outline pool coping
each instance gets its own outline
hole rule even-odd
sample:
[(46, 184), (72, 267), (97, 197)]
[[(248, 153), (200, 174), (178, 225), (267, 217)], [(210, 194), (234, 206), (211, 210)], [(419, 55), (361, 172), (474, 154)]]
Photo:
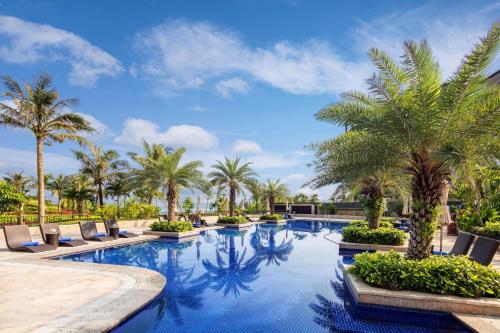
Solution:
[(282, 219), (278, 220), (260, 220), (260, 222), (263, 222), (269, 224), (284, 224), (288, 221), (285, 219)]
[(253, 222), (252, 223), (236, 224), (230, 224), (216, 223), (215, 226), (218, 226), (230, 229), (245, 229), (250, 227), (257, 223)]
[(143, 234), (146, 235), (158, 236), (164, 238), (176, 239), (177, 240), (188, 237), (192, 237), (199, 236), (201, 230), (195, 229), (196, 230), (181, 232), (169, 232), (157, 231), (147, 230), (143, 231)]
[(373, 287), (369, 285), (356, 276), (347, 271), (349, 265), (342, 265), (344, 279), (347, 285), (357, 302), (365, 304), (371, 304), (437, 311), (453, 313), (500, 317), (500, 299), (488, 298), (472, 299), (455, 296), (445, 295), (440, 295), (411, 291), (396, 291)]
[(340, 243), (339, 241), (339, 249), (363, 250), (389, 251), (392, 250), (398, 252), (406, 252), (408, 248), (407, 246), (403, 245), (398, 246), (390, 245), (367, 244), (365, 243), (353, 243), (341, 241)]
[[(46, 332), (107, 332), (118, 326), (146, 306), (161, 293), (167, 282), (165, 277), (156, 271), (144, 268), (122, 265), (51, 260), (60, 257), (104, 249), (131, 245), (160, 239), (156, 236), (140, 236), (136, 238), (120, 238), (116, 240), (107, 242), (91, 242), (87, 245), (79, 247), (60, 247), (56, 250), (33, 254), (27, 253), (0, 261), (0, 266), (24, 269), (29, 268), (43, 275), (45, 270), (60, 270), (62, 275), (67, 273), (73, 277), (93, 275), (92, 276), (102, 276), (91, 284), (113, 281), (118, 286), (103, 294), (90, 299), (82, 304), (70, 305), (70, 310), (35, 327), (29, 322), (17, 321), (15, 329), (19, 332), (41, 331)], [(48, 307), (51, 302), (53, 296), (48, 293), (46, 302)]]

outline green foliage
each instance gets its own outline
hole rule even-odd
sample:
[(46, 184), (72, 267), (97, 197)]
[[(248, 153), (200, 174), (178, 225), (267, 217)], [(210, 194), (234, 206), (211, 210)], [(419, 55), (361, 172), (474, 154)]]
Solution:
[(472, 229), (472, 232), (478, 235), (491, 238), (498, 240), (500, 240), (500, 221), (496, 221), (498, 222), (486, 222), (484, 227), (476, 227)]
[(17, 209), (17, 206), (23, 202), (25, 198), (24, 195), (16, 191), (14, 187), (10, 185), (3, 181), (0, 181), (0, 213), (5, 211)]
[(281, 214), (266, 214), (261, 216), (260, 215), (260, 220), (281, 220), (283, 219), (283, 215)]
[(336, 209), (336, 204), (333, 202), (329, 203), (325, 203), (321, 204), (321, 205), (320, 209), (322, 213), (327, 214), (336, 214), (337, 208)]
[[(456, 220), (460, 230), (467, 231), (471, 231), (479, 225), (479, 219), (478, 215), (473, 208), (469, 208), (457, 212)], [(494, 209), (490, 209), (484, 205), (481, 210), (481, 217), (482, 221), (487, 222), (485, 223), (492, 222), (490, 223), (500, 222), (500, 214)]]
[(343, 228), (343, 241), (353, 243), (373, 244), (384, 245), (403, 245), (406, 238), (406, 234), (402, 231), (394, 228), (380, 227), (376, 229), (370, 229), (366, 226), (349, 225), (349, 226)]
[[(380, 222), (379, 223), (379, 227), (390, 228), (394, 228), (394, 226), (391, 219), (382, 218)], [(352, 226), (361, 226), (368, 227), (368, 221), (366, 220), (352, 220), (349, 225)]]
[(377, 252), (373, 253), (366, 252), (355, 256), (356, 261), (350, 271), (372, 286), (395, 290), (409, 290), (447, 295), (454, 295), (464, 297), (500, 297), (500, 272), (490, 267), (485, 267), (463, 256), (431, 256), (422, 260), (410, 260), (393, 251), (386, 253)]
[(403, 202), (400, 200), (390, 200), (389, 202), (388, 200), (386, 204), (387, 208), (387, 212), (392, 216), (400, 216), (402, 212), (403, 208)]
[(211, 203), (209, 207), (211, 210), (215, 210), (217, 212), (226, 212), (228, 208), (228, 201), (226, 197), (222, 196), (218, 196), (215, 200), (215, 201)]
[(131, 200), (126, 200), (124, 206), (120, 210), (120, 217), (123, 219), (145, 219), (159, 216), (160, 208), (156, 206), (143, 203), (138, 203), (137, 201), (129, 199)]
[(101, 207), (97, 207), (96, 214), (102, 215), (102, 219), (107, 220), (112, 220), (117, 218), (119, 209), (117, 205), (111, 204), (106, 204)]
[(192, 231), (193, 229), (192, 223), (188, 222), (180, 221), (173, 221), (169, 222), (156, 222), (150, 225), (152, 231), (171, 232), (183, 232)]
[(192, 198), (188, 196), (189, 197), (186, 197), (182, 204), (182, 208), (185, 214), (190, 214), (194, 207), (194, 204)]
[(296, 203), (309, 203), (309, 196), (308, 198), (307, 194), (301, 193), (299, 193), (293, 197), (293, 202)]
[(226, 224), (243, 224), (248, 223), (248, 222), (245, 217), (241, 216), (224, 216), (226, 217), (221, 217), (219, 218), (217, 223)]

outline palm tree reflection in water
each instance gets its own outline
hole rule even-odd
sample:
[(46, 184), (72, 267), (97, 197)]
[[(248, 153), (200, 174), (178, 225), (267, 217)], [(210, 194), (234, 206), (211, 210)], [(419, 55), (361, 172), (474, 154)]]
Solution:
[[(293, 249), (292, 240), (286, 241), (284, 238), (278, 246), (276, 243), (276, 229), (272, 228), (266, 229), (260, 228), (252, 234), (251, 245), (255, 251), (255, 256), (258, 258), (259, 262), (266, 261), (266, 265), (274, 264), (279, 266), (281, 262), (287, 261), (289, 256)], [(259, 230), (265, 230), (263, 238)]]

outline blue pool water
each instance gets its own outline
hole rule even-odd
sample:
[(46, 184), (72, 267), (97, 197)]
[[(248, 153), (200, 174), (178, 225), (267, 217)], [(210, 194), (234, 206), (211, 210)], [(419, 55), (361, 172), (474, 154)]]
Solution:
[(256, 225), (245, 231), (215, 230), (203, 232), (198, 239), (183, 242), (153, 241), (67, 256), (59, 259), (74, 261), (137, 266), (158, 271), (167, 278), (167, 285), (159, 297), (112, 332), (350, 332), (396, 333), (401, 332), (468, 332), (448, 314), (399, 310), (392, 308), (357, 305), (344, 285), (338, 262), (349, 259), (340, 257), (337, 243), (340, 239), (342, 224), (312, 221), (293, 221), (284, 226)]

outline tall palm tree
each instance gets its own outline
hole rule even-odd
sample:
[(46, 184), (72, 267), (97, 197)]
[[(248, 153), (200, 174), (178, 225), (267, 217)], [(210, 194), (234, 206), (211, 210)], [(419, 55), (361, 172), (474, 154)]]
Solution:
[(24, 89), (9, 76), (2, 77), (7, 90), (3, 95), (9, 98), (14, 105), (13, 107), (4, 103), (0, 103), (0, 126), (28, 129), (33, 132), (36, 140), (38, 190), (38, 216), (40, 224), (45, 222), (45, 189), (43, 165), (44, 165), (43, 145), (49, 145), (55, 142), (75, 141), (81, 144), (85, 143), (85, 139), (79, 134), (83, 132), (93, 132), (89, 122), (76, 113), (68, 112), (67, 108), (77, 103), (78, 99), (59, 99), (59, 94), (57, 90), (51, 88), (51, 78), (46, 75), (39, 75), (33, 84), (25, 83)]
[(108, 182), (105, 187), (106, 195), (117, 198), (116, 199), (118, 211), (118, 217), (120, 217), (120, 198), (128, 195), (132, 190), (128, 174), (124, 172), (117, 172)]
[(47, 188), (50, 192), (51, 190), (52, 195), (57, 197), (57, 203), (58, 211), (60, 214), (61, 210), (61, 204), (64, 197), (64, 193), (66, 188), (68, 184), (68, 179), (65, 175), (61, 174), (60, 173), (57, 177), (53, 177), (48, 183), (47, 181)]
[[(29, 177), (25, 176), (22, 172), (15, 172), (13, 173), (7, 173), (7, 176), (3, 177), (6, 182), (14, 187), (16, 191), (20, 193), (24, 196), (29, 192), (30, 188), (31, 181)], [(18, 221), (19, 225), (24, 223), (24, 200), (19, 203)]]
[(227, 186), (229, 193), (229, 215), (233, 217), (236, 203), (236, 197), (239, 192), (241, 192), (243, 187), (249, 188), (256, 180), (257, 173), (250, 167), (251, 163), (245, 163), (241, 165), (240, 164), (241, 157), (238, 157), (233, 160), (226, 157), (224, 162), (219, 161), (214, 165), (211, 166), (216, 170), (209, 173), (208, 176), (211, 180), (212, 184), (219, 186)]
[[(375, 49), (369, 50), (369, 56), (379, 71), (368, 80), (369, 94), (358, 92), (345, 93), (340, 101), (320, 111), (316, 116), (320, 120), (347, 126), (351, 129), (331, 141), (336, 150), (332, 154), (338, 162), (342, 159), (354, 167), (370, 169), (376, 172), (390, 167), (405, 171), (409, 178), (412, 200), (412, 217), (410, 223), (410, 237), (407, 255), (411, 258), (424, 258), (428, 256), (438, 214), (441, 194), (447, 185), (451, 171), (465, 159), (471, 157), (459, 154), (460, 148), (490, 138), (498, 137), (500, 98), (500, 87), (486, 84), (485, 71), (496, 55), (500, 38), (500, 25), (496, 23), (464, 59), (457, 69), (446, 81), (442, 81), (438, 65), (426, 40), (419, 43), (409, 41), (404, 43), (404, 53), (401, 63), (394, 62), (385, 52)], [(485, 160), (498, 160), (499, 150), (486, 150), (479, 152)]]
[(135, 189), (134, 193), (138, 196), (143, 198), (147, 204), (151, 204), (153, 199), (159, 191), (162, 183), (153, 170), (155, 163), (164, 155), (172, 153), (173, 149), (160, 144), (150, 144), (145, 141), (143, 142), (144, 156), (134, 152), (127, 153), (131, 159), (140, 166), (131, 170), (131, 177), (130, 181)]
[(268, 179), (263, 188), (264, 194), (267, 198), (270, 209), (270, 213), (274, 215), (274, 207), (276, 199), (282, 198), (287, 196), (289, 192), (288, 188), (286, 184), (280, 183), (280, 179), (272, 180)]
[(80, 172), (91, 177), (97, 187), (97, 195), (99, 204), (102, 208), (104, 204), (104, 188), (105, 182), (109, 180), (114, 173), (128, 166), (127, 162), (119, 159), (119, 155), (117, 151), (113, 150), (105, 150), (101, 147), (94, 146), (93, 144), (89, 144), (88, 148), (91, 154), (88, 154), (83, 151), (73, 151), (75, 156), (81, 163), (81, 167)]
[(160, 182), (161, 186), (167, 197), (168, 221), (175, 221), (175, 211), (179, 193), (181, 189), (186, 188), (188, 189), (201, 188), (205, 181), (202, 172), (198, 169), (203, 166), (202, 162), (197, 160), (188, 162), (184, 165), (180, 165), (180, 162), (185, 152), (185, 148), (179, 148), (171, 153), (162, 155), (156, 160), (151, 160), (148, 169), (152, 173), (151, 176), (156, 177)]

